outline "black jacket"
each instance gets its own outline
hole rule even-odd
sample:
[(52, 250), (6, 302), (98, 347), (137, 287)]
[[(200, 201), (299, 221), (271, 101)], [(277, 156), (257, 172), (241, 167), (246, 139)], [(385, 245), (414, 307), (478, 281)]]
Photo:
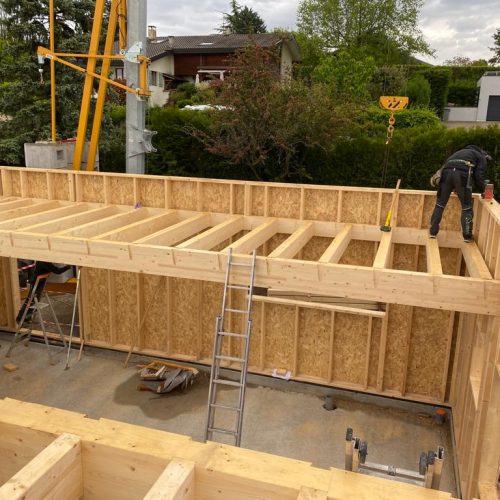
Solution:
[(480, 192), (483, 192), (486, 186), (485, 181), (485, 177), (487, 165), (486, 153), (479, 148), (474, 146), (468, 146), (465, 148), (457, 151), (446, 160), (444, 168), (457, 168), (467, 173), (469, 168), (464, 162), (469, 162), (472, 166), (472, 174), (476, 185)]
[(50, 273), (61, 274), (67, 271), (72, 266), (67, 266), (59, 267), (49, 262), (40, 261), (36, 261), (36, 264), (34, 268), (32, 268), (30, 275), (31, 281), (35, 282), (34, 281), (38, 276)]

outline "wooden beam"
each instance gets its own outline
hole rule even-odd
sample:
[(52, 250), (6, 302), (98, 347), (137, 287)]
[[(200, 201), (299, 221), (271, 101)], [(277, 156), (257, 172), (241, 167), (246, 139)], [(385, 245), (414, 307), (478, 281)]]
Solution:
[(231, 248), (233, 253), (246, 254), (259, 247), (269, 239), (277, 232), (279, 223), (277, 219), (272, 218), (258, 226), (223, 250), (225, 251)]
[(195, 463), (191, 461), (175, 458), (170, 461), (170, 462), (153, 486), (144, 497), (144, 500), (189, 500), (194, 499), (195, 487)]
[(314, 235), (315, 227), (315, 222), (307, 222), (302, 225), (272, 252), (267, 256), (270, 258), (293, 258), (307, 243)]
[[(37, 216), (41, 216), (45, 213), (61, 207), (61, 203), (57, 201), (47, 201), (49, 202), (44, 202), (27, 205), (27, 206), (10, 210), (4, 212), (0, 212), (0, 229), (17, 229), (26, 225), (32, 224), (31, 220), (38, 221)], [(27, 217), (32, 215), (32, 218)]]
[(373, 267), (379, 269), (383, 269), (388, 267), (390, 263), (392, 240), (393, 235), (392, 230), (389, 232), (383, 232), (381, 238), (379, 246), (373, 263)]
[(297, 500), (328, 500), (328, 492), (326, 491), (313, 488), (306, 487), (302, 486), (297, 497)]
[(0, 214), (2, 214), (9, 211), (14, 209), (26, 207), (33, 204), (34, 200), (27, 198), (23, 198), (19, 199), (16, 199), (2, 203), (0, 206)]
[(361, 316), (376, 317), (383, 318), (387, 314), (383, 311), (378, 311), (366, 309), (343, 306), (333, 305), (325, 303), (317, 302), (303, 301), (283, 298), (263, 296), (261, 295), (253, 295), (252, 301), (257, 303), (260, 302), (272, 304), (279, 304), (298, 307), (323, 310), (335, 312), (339, 312)]
[(492, 276), (488, 268), (485, 263), (483, 258), (476, 243), (467, 243), (463, 242), (461, 249), (470, 277), (492, 280)]
[(427, 272), (434, 275), (442, 275), (443, 273), (439, 247), (437, 239), (429, 237), (427, 241), (426, 248), (427, 268)]
[(341, 231), (337, 234), (332, 242), (320, 258), (318, 262), (325, 263), (338, 263), (352, 238), (352, 234), (353, 224), (346, 224)]
[(236, 215), (198, 235), (193, 237), (176, 246), (179, 248), (190, 249), (209, 250), (228, 239), (235, 234), (243, 230), (245, 221), (244, 217), (240, 215)]
[(145, 208), (140, 208), (138, 209), (133, 209), (126, 212), (113, 215), (97, 221), (87, 222), (79, 226), (57, 233), (57, 236), (87, 238), (92, 238), (112, 230), (143, 219), (147, 218), (149, 214), (149, 210)]
[(102, 207), (86, 210), (87, 204), (83, 202), (82, 208), (78, 213), (74, 210), (68, 210), (73, 207), (65, 207), (58, 212), (53, 214), (53, 218), (48, 222), (43, 222), (23, 228), (23, 231), (42, 234), (48, 234), (61, 232), (79, 225), (90, 222), (97, 221), (115, 214), (120, 210), (115, 206)]
[(173, 210), (155, 215), (129, 224), (99, 235), (94, 239), (123, 242), (132, 242), (148, 236), (170, 226), (179, 220), (177, 211)]
[(201, 213), (173, 225), (157, 232), (135, 241), (134, 244), (142, 244), (162, 246), (170, 246), (186, 239), (209, 226), (211, 222), (210, 214), (206, 213)]
[(80, 437), (66, 433), (61, 435), (48, 446), (0, 488), (0, 500), (17, 500), (35, 498), (47, 498), (65, 500), (79, 499), (83, 497), (83, 480), (81, 454)]

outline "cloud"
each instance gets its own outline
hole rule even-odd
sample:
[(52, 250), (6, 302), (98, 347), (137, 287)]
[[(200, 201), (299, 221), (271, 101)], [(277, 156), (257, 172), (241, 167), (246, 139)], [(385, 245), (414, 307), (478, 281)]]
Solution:
[[(426, 0), (421, 10), (420, 25), (426, 39), (432, 48), (436, 49), (436, 58), (424, 58), (435, 65), (455, 56), (466, 56), (472, 59), (489, 59), (493, 54), (488, 48), (493, 45), (492, 36), (500, 26), (500, 10), (498, 0), (478, 0), (474, 2), (467, 0)], [(148, 0), (148, 23), (158, 26), (158, 35), (188, 35), (216, 33), (223, 20), (223, 13), (230, 11), (230, 0), (160, 0)], [(279, 28), (296, 29), (296, 17), (299, 0), (239, 0), (240, 5), (245, 5), (255, 10), (263, 18), (269, 30)]]

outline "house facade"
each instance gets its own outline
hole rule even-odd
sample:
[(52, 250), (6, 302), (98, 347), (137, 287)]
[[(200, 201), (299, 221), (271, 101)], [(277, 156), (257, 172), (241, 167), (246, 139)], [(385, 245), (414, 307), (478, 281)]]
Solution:
[[(280, 37), (274, 34), (241, 35), (237, 34), (221, 34), (198, 36), (179, 36), (157, 37), (155, 26), (149, 26), (148, 31), (146, 54), (151, 60), (149, 68), (149, 82), (151, 93), (150, 101), (152, 105), (164, 106), (168, 100), (170, 90), (180, 83), (184, 82), (199, 83), (206, 80), (217, 79), (223, 80), (229, 69), (230, 59), (236, 52), (251, 44), (256, 44), (264, 48), (278, 49), (280, 57), (280, 74), (283, 80), (290, 77), (293, 64), (300, 61), (300, 50), (293, 36), (285, 37)], [(114, 62), (111, 78), (126, 79), (122, 61)]]

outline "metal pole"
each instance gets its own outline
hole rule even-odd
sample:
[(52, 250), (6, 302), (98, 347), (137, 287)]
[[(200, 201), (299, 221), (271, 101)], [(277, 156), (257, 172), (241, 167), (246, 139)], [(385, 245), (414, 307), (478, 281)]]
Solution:
[[(145, 117), (147, 101), (139, 98), (135, 95), (127, 93), (126, 100), (126, 173), (141, 174), (145, 173), (145, 157), (143, 132), (145, 128)], [(128, 49), (138, 43), (142, 43), (142, 54), (145, 55), (146, 47), (147, 13), (147, 0), (127, 0), (127, 43)], [(132, 63), (125, 60), (125, 72), (128, 86), (138, 88), (140, 79), (140, 68), (138, 63)]]

